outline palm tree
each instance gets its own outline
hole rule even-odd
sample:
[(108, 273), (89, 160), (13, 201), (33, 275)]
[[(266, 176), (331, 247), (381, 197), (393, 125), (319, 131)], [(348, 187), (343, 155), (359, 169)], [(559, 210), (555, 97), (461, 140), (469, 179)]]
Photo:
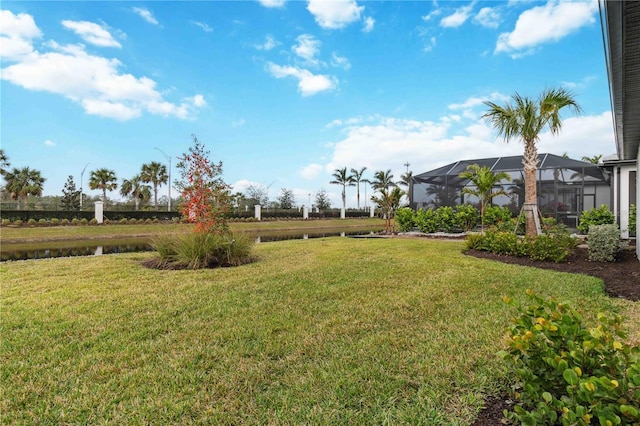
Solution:
[(151, 189), (149, 185), (144, 185), (141, 175), (136, 175), (129, 180), (124, 179), (121, 186), (120, 190), (120, 194), (125, 197), (130, 196), (134, 199), (135, 205), (135, 211), (139, 210), (139, 205), (140, 201), (145, 201), (149, 199), (151, 195), (150, 190)]
[(161, 163), (155, 162), (150, 162), (152, 163), (142, 165), (142, 171), (140, 176), (143, 182), (148, 183), (153, 183), (154, 195), (154, 202), (155, 210), (158, 211), (158, 196), (157, 198), (158, 190), (158, 186), (168, 183), (167, 167)]
[(407, 170), (407, 172), (401, 175), (400, 179), (401, 180), (396, 183), (399, 185), (405, 186), (407, 188), (405, 192), (410, 208), (412, 204), (412, 194), (413, 178), (412, 171)]
[(345, 167), (341, 169), (336, 169), (332, 175), (334, 178), (334, 180), (330, 181), (330, 184), (342, 185), (342, 194), (343, 208), (346, 209), (346, 186), (354, 186), (354, 177), (351, 175), (347, 175), (347, 168)]
[(584, 156), (580, 159), (585, 162), (588, 162), (593, 164), (597, 164), (601, 161), (602, 157), (602, 154), (598, 154), (591, 157), (585, 156)]
[(352, 177), (352, 182), (354, 182), (357, 188), (357, 208), (360, 209), (360, 183), (367, 183), (368, 181), (369, 180), (363, 178), (363, 175), (367, 168), (368, 167), (363, 167), (359, 170), (353, 168), (351, 169)]
[(490, 108), (482, 116), (498, 131), (498, 136), (502, 136), (506, 142), (516, 138), (521, 140), (524, 145), (523, 163), (525, 186), (525, 204), (523, 208), (525, 212), (526, 222), (526, 235), (535, 236), (539, 231), (535, 218), (538, 211), (537, 201), (536, 174), (538, 163), (538, 157), (536, 144), (543, 129), (548, 128), (553, 135), (557, 135), (561, 129), (562, 123), (560, 112), (563, 108), (567, 107), (576, 114), (580, 113), (581, 109), (575, 100), (573, 94), (562, 88), (557, 89), (547, 89), (542, 92), (537, 101), (522, 96), (517, 93), (512, 96), (513, 103), (509, 102), (504, 107), (488, 101), (484, 103)]
[(7, 169), (10, 165), (10, 163), (8, 157), (4, 151), (5, 150), (0, 148), (0, 173), (1, 177), (6, 175), (8, 171)]
[(374, 174), (374, 180), (370, 182), (374, 190), (388, 189), (392, 187), (396, 187), (398, 185), (393, 181), (394, 177), (389, 168), (387, 171), (376, 171)]
[(95, 170), (90, 173), (89, 185), (90, 189), (94, 190), (98, 189), (102, 190), (103, 194), (103, 203), (106, 208), (107, 202), (107, 197), (106, 192), (115, 190), (117, 187), (117, 179), (114, 171), (104, 168)]
[(499, 195), (507, 195), (503, 188), (498, 184), (503, 180), (511, 181), (510, 175), (505, 172), (500, 172), (494, 173), (489, 167), (485, 166), (480, 167), (477, 163), (468, 166), (466, 171), (461, 173), (459, 177), (463, 179), (467, 179), (473, 183), (474, 187), (463, 187), (462, 193), (476, 196), (480, 201), (481, 227), (481, 231), (484, 232), (484, 221), (485, 209), (492, 199)]
[(379, 206), (382, 210), (386, 220), (386, 232), (390, 232), (391, 225), (390, 225), (396, 199), (398, 204), (399, 204), (400, 199), (404, 193), (399, 189), (394, 181), (394, 177), (389, 168), (387, 171), (376, 171), (374, 174), (374, 179), (370, 182), (374, 190), (379, 192), (380, 196), (372, 196), (371, 200)]
[(42, 177), (40, 171), (25, 167), (20, 169), (14, 168), (11, 172), (6, 172), (4, 176), (6, 183), (5, 189), (9, 193), (11, 198), (17, 201), (17, 208), (21, 209), (20, 199), (24, 199), (24, 208), (28, 209), (28, 195), (40, 196), (42, 195), (43, 185), (46, 179)]

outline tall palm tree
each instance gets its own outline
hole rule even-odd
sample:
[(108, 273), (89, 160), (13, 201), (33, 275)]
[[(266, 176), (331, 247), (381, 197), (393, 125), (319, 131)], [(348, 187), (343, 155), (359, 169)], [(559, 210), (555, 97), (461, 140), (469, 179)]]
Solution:
[(1, 176), (5, 176), (7, 174), (10, 163), (8, 157), (4, 151), (5, 150), (0, 148), (0, 174)]
[(155, 210), (158, 211), (158, 186), (168, 183), (168, 177), (167, 170), (166, 166), (160, 163), (156, 162), (150, 162), (152, 163), (142, 165), (142, 171), (140, 176), (143, 182), (148, 183), (152, 183), (154, 192), (154, 202)]
[(505, 172), (493, 172), (489, 167), (485, 166), (480, 167), (477, 163), (468, 166), (466, 171), (461, 173), (459, 177), (463, 179), (468, 179), (475, 187), (470, 187), (467, 186), (462, 189), (462, 193), (477, 196), (480, 202), (481, 226), (481, 231), (484, 232), (484, 218), (486, 206), (490, 203), (493, 198), (500, 195), (508, 195), (499, 184), (503, 180), (511, 181), (511, 177)]
[(141, 175), (136, 175), (129, 180), (124, 179), (121, 185), (120, 190), (120, 194), (125, 197), (131, 196), (134, 200), (135, 204), (135, 211), (139, 210), (140, 201), (145, 201), (150, 199), (151, 193), (151, 189), (149, 185), (144, 185)]
[(360, 209), (360, 183), (367, 183), (367, 179), (364, 178), (363, 175), (367, 168), (368, 167), (362, 167), (360, 170), (352, 168), (351, 171), (352, 176), (352, 180), (355, 184), (357, 188), (357, 208)]
[(5, 189), (9, 193), (11, 198), (17, 201), (17, 208), (20, 209), (21, 205), (20, 200), (24, 198), (24, 209), (28, 209), (28, 195), (40, 196), (42, 195), (43, 185), (46, 179), (42, 177), (40, 171), (25, 167), (20, 169), (15, 168), (9, 172), (6, 172), (4, 176), (6, 183)]
[(488, 101), (484, 103), (490, 108), (483, 114), (483, 118), (491, 124), (503, 138), (507, 142), (513, 139), (520, 139), (524, 145), (523, 163), (525, 186), (525, 204), (524, 208), (526, 220), (526, 235), (535, 236), (539, 230), (536, 225), (535, 216), (538, 211), (537, 200), (536, 173), (538, 165), (537, 142), (543, 129), (548, 128), (552, 135), (557, 135), (562, 128), (562, 120), (560, 116), (560, 111), (565, 108), (577, 114), (581, 112), (581, 108), (576, 102), (572, 93), (562, 88), (544, 90), (536, 101), (517, 93), (512, 96), (512, 101), (503, 106)]
[(374, 173), (374, 180), (370, 182), (374, 190), (388, 189), (393, 187), (397, 187), (397, 184), (393, 181), (394, 177), (389, 168), (386, 172), (381, 170)]
[(330, 181), (330, 184), (342, 185), (342, 194), (343, 208), (347, 209), (346, 208), (346, 187), (355, 185), (353, 176), (347, 174), (347, 168), (345, 167), (341, 169), (336, 169), (332, 175), (334, 178), (334, 180)]
[(90, 189), (94, 190), (98, 189), (103, 191), (103, 202), (105, 208), (107, 204), (107, 197), (106, 192), (115, 190), (117, 187), (117, 179), (114, 171), (104, 168), (95, 170), (90, 173), (89, 185)]
[(413, 176), (412, 171), (407, 170), (407, 172), (401, 175), (399, 179), (401, 180), (396, 183), (399, 185), (405, 186), (407, 188), (405, 192), (410, 208), (412, 204), (412, 196)]

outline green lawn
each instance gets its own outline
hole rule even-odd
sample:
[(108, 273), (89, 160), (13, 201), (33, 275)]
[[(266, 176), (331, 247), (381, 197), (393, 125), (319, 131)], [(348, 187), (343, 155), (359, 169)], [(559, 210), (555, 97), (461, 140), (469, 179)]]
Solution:
[(242, 267), (199, 271), (159, 271), (142, 268), (140, 261), (153, 255), (148, 253), (14, 262), (0, 264), (2, 290), (0, 423), (5, 424), (372, 424), (470, 424), (487, 394), (496, 393), (504, 383), (504, 373), (495, 354), (502, 346), (511, 308), (501, 301), (503, 294), (524, 301), (526, 288), (571, 302), (588, 313), (611, 309), (624, 313), (633, 304), (610, 300), (602, 294), (602, 282), (594, 278), (514, 266), (463, 256), (460, 242), (399, 239), (330, 238), (261, 244), (254, 247), (260, 261)]

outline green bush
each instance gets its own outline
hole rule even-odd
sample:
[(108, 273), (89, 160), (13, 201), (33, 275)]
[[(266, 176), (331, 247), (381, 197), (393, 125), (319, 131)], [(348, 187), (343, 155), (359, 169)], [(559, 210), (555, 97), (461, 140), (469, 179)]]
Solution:
[(19, 219), (16, 220), (12, 223), (17, 226), (21, 226), (23, 223), (23, 221)]
[(466, 242), (466, 249), (484, 250), (488, 250), (485, 246), (486, 239), (484, 234), (476, 233), (467, 235), (465, 242)]
[(435, 209), (436, 217), (439, 223), (439, 231), (447, 232), (449, 233), (454, 231), (455, 225), (455, 217), (453, 208), (449, 206), (442, 206)]
[(76, 218), (73, 218), (70, 223), (73, 225), (78, 225), (80, 224), (80, 220)]
[(124, 225), (128, 224), (129, 223), (128, 220), (129, 219), (123, 218), (121, 220), (120, 218), (119, 224)]
[(42, 218), (41, 217), (38, 221), (38, 225), (42, 226), (46, 226), (48, 223), (46, 219)]
[(1, 224), (2, 226), (6, 226), (11, 224), (11, 223), (10, 219), (2, 219)]
[(415, 223), (418, 228), (421, 232), (428, 233), (432, 233), (436, 232), (440, 229), (440, 225), (439, 220), (437, 215), (433, 209), (422, 209), (417, 212), (415, 219)]
[(252, 261), (251, 250), (255, 241), (249, 235), (240, 233), (236, 235), (212, 233), (192, 233), (183, 235), (166, 235), (155, 238), (152, 244), (154, 248), (159, 254), (161, 266), (166, 268), (185, 269), (197, 269), (240, 265)]
[(607, 205), (602, 205), (597, 208), (593, 208), (587, 211), (583, 211), (580, 217), (578, 226), (578, 230), (583, 234), (588, 234), (589, 228), (592, 225), (596, 225), (611, 224), (615, 223), (615, 218), (613, 213), (609, 209)]
[(98, 223), (97, 219), (95, 218), (91, 218), (93, 219), (89, 220), (89, 224), (92, 225), (97, 225)]
[(50, 223), (52, 223), (50, 224), (55, 226), (60, 224), (60, 220), (57, 218), (52, 218), (50, 222)]
[(404, 207), (397, 210), (395, 214), (395, 220), (399, 228), (403, 232), (407, 232), (412, 230), (414, 226), (415, 218), (415, 213), (412, 209), (407, 207)]
[(499, 355), (506, 363), (513, 378), (512, 396), (516, 404), (513, 411), (504, 413), (508, 419), (524, 425), (584, 425), (597, 423), (601, 425), (636, 425), (640, 423), (640, 348), (626, 345), (621, 316), (598, 315), (598, 324), (594, 327), (587, 326), (579, 312), (564, 304), (551, 299), (547, 301), (527, 290), (530, 301), (527, 306), (517, 306), (512, 299), (505, 297), (506, 302), (518, 308), (519, 316), (513, 319), (506, 351), (500, 351)]
[(629, 217), (629, 229), (628, 231), (631, 236), (635, 236), (636, 234), (637, 218), (637, 211), (636, 206), (635, 204), (631, 204), (630, 208)]
[(567, 234), (561, 233), (545, 233), (526, 240), (528, 241), (527, 253), (532, 260), (562, 262), (572, 253), (576, 243), (576, 239)]
[(86, 218), (82, 218), (81, 220), (80, 218), (79, 224), (84, 226), (89, 224), (89, 222)]
[[(510, 222), (513, 217), (512, 213), (507, 207), (493, 206), (490, 205), (485, 208), (485, 212), (484, 223), (486, 227), (493, 225)], [(511, 228), (512, 233), (514, 228)]]
[(463, 204), (457, 206), (455, 210), (454, 222), (455, 226), (464, 232), (467, 232), (475, 229), (479, 221), (479, 211), (473, 205), (467, 204)]
[(29, 219), (28, 219), (27, 223), (29, 226), (33, 226), (37, 223), (35, 219), (31, 218)]
[(520, 256), (519, 243), (519, 237), (512, 232), (506, 232), (489, 230), (485, 233), (486, 241), (484, 244), (487, 250), (497, 254)]
[(65, 218), (61, 220), (60, 224), (63, 225), (68, 225), (70, 223), (68, 219)]
[(610, 262), (615, 260), (615, 257), (620, 248), (620, 232), (617, 224), (608, 224), (606, 225), (592, 225), (589, 227), (588, 240), (588, 255), (590, 260), (602, 262)]
[(554, 232), (545, 233), (532, 238), (522, 238), (510, 231), (501, 231), (496, 227), (492, 227), (482, 235), (471, 234), (467, 239), (467, 248), (489, 251), (498, 254), (516, 256), (520, 257), (527, 256), (535, 260), (560, 262), (565, 261), (567, 257), (572, 253), (576, 245), (576, 238), (572, 237), (566, 230), (560, 227)]

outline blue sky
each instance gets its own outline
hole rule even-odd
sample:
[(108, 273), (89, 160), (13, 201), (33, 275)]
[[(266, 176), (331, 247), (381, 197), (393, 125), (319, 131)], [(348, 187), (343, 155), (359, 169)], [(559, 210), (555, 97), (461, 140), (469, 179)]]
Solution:
[[(73, 175), (78, 187), (82, 170), (88, 162), (83, 185), (87, 194), (89, 172), (102, 167), (114, 170), (120, 182), (139, 173), (142, 164), (152, 161), (167, 162), (157, 147), (173, 158), (173, 178), (177, 178), (176, 159), (190, 147), (193, 133), (207, 146), (213, 159), (223, 161), (225, 180), (240, 192), (251, 184), (269, 186), (269, 198), (274, 200), (282, 187), (294, 190), (298, 205), (307, 203), (308, 195), (326, 188), (335, 207), (340, 206), (340, 187), (328, 184), (335, 168), (367, 168), (366, 176), (390, 168), (398, 179), (408, 161), (414, 175), (457, 160), (521, 154), (523, 146), (516, 142), (505, 144), (481, 118), (486, 100), (503, 103), (515, 92), (535, 98), (544, 88), (563, 86), (573, 91), (584, 111), (580, 117), (566, 116), (560, 137), (541, 136), (539, 152), (568, 153), (572, 158), (614, 153), (613, 127), (597, 1), (564, 2), (554, 1), (295, 1), (263, 0), (259, 1), (135, 2), (3, 2), (0, 10), (1, 96), (1, 144), (14, 167), (28, 166), (40, 170), (45, 179), (44, 195), (60, 195), (68, 175)], [(348, 207), (356, 204), (355, 189), (348, 189)], [(121, 198), (113, 191), (109, 198)]]

